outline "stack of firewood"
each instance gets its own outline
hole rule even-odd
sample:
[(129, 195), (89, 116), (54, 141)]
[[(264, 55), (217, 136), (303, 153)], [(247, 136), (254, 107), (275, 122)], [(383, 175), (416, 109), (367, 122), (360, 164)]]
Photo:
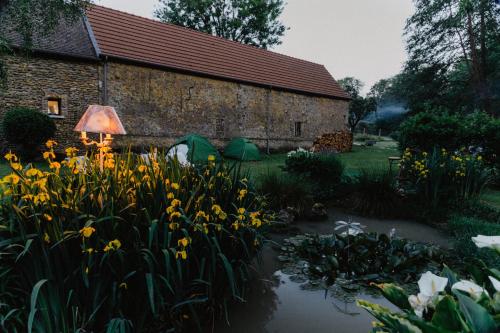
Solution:
[(324, 134), (321, 136), (316, 138), (310, 151), (317, 152), (348, 152), (352, 150), (353, 140), (353, 136), (351, 132), (347, 131), (339, 131), (334, 133)]

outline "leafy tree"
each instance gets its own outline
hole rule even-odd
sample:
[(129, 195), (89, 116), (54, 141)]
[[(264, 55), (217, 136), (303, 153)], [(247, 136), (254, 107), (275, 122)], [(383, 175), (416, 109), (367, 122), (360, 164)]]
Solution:
[(371, 113), (375, 112), (377, 108), (377, 99), (371, 96), (365, 97), (361, 96), (360, 93), (364, 85), (361, 81), (355, 78), (351, 77), (347, 77), (337, 81), (342, 87), (351, 97), (349, 108), (349, 113), (348, 122), (351, 132), (354, 132), (358, 124), (362, 120)]
[(281, 44), (281, 38), (287, 29), (279, 19), (285, 5), (283, 0), (160, 0), (161, 7), (155, 11), (156, 17), (162, 21), (197, 30), (238, 42), (263, 48), (267, 48)]
[[(438, 73), (445, 74), (443, 78), (437, 80), (437, 84), (444, 84), (444, 89), (437, 90), (432, 88), (435, 92), (447, 92), (446, 88), (455, 88), (453, 84), (472, 89), (474, 96), (473, 106), (492, 113), (494, 94), (493, 89), (494, 79), (500, 71), (500, 65), (498, 53), (498, 45), (500, 41), (500, 7), (495, 0), (414, 0), (416, 10), (414, 15), (408, 19), (405, 31), (407, 39), (407, 47), (410, 58), (406, 66), (409, 71), (414, 73), (431, 72), (438, 68)], [(448, 74), (458, 70), (467, 74), (461, 82), (453, 82)]]

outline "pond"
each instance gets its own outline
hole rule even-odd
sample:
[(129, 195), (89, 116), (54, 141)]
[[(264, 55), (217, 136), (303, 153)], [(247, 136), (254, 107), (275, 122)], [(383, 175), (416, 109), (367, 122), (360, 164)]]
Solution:
[[(373, 319), (366, 311), (357, 307), (354, 301), (357, 298), (377, 303), (395, 310), (394, 306), (382, 297), (364, 292), (347, 296), (330, 291), (335, 288), (329, 288), (328, 293), (321, 289), (312, 290), (304, 289), (301, 283), (290, 280), (291, 276), (281, 271), (281, 265), (277, 259), (278, 253), (271, 245), (266, 245), (262, 255), (261, 262), (255, 267), (258, 275), (246, 297), (247, 303), (230, 305), (228, 312), (230, 324), (229, 328), (225, 322), (220, 322), (208, 332), (270, 333), (292, 333), (313, 332), (318, 333), (347, 332), (352, 333), (361, 332), (365, 333), (371, 331)], [(418, 241), (426, 240), (444, 246), (449, 246), (448, 239), (440, 232), (428, 226), (409, 221), (385, 220), (377, 220), (352, 216), (336, 211), (330, 211), (330, 220), (322, 222), (300, 222), (295, 225), (301, 232), (324, 234), (333, 232), (335, 221), (342, 219), (346, 220), (350, 217), (354, 220), (366, 225), (367, 231), (387, 232), (394, 227), (400, 235)], [(280, 245), (286, 236), (274, 235), (273, 240)]]

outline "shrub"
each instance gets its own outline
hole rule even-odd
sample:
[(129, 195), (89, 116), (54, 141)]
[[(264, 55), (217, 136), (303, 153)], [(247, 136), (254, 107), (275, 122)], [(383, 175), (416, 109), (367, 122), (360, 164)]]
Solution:
[(37, 146), (42, 144), (46, 141), (54, 136), (56, 129), (55, 123), (49, 116), (34, 109), (19, 107), (8, 110), (4, 117), (2, 126), (4, 135), (7, 140), (12, 143), (29, 146)]
[(464, 202), (471, 199), (477, 198), (491, 180), (492, 174), (492, 170), (485, 166), (482, 155), (476, 154), (471, 154), (465, 151), (448, 152), (445, 148), (441, 149), (434, 148), (431, 153), (425, 152), (413, 152), (409, 149), (405, 149), (401, 166), (403, 175), (415, 191), (418, 200), (428, 206), (437, 208), (440, 205), (447, 205), (455, 201)]
[(341, 180), (344, 169), (342, 162), (333, 154), (317, 154), (299, 148), (298, 150), (289, 152), (285, 161), (285, 166), (284, 170), (289, 173), (298, 175), (303, 177), (307, 177), (317, 185), (317, 188), (326, 190), (333, 185), (339, 184)]
[(391, 217), (398, 216), (400, 211), (401, 199), (396, 188), (395, 176), (388, 171), (382, 170), (369, 170), (363, 169), (354, 181), (354, 190), (350, 197), (349, 202), (350, 208), (356, 212), (366, 215), (381, 217)]
[(468, 217), (461, 215), (452, 215), (448, 222), (448, 226), (455, 240), (454, 248), (461, 257), (473, 257), (482, 259), (489, 265), (493, 267), (500, 267), (500, 257), (491, 252), (486, 249), (477, 248), (472, 241), (471, 238), (479, 234), (489, 236), (493, 236), (500, 235), (500, 224), (496, 223), (492, 223), (484, 220), (472, 217)]
[(402, 149), (408, 148), (424, 150), (430, 151), (436, 146), (448, 149), (454, 149), (458, 147), (462, 144), (461, 138), (463, 130), (463, 120), (457, 115), (453, 115), (443, 110), (434, 110), (426, 112), (422, 112), (408, 118), (400, 125), (398, 141)]
[(162, 159), (146, 162), (131, 154), (113, 154), (105, 149), (104, 171), (99, 171), (99, 162), (92, 156), (82, 163), (76, 156), (76, 149), (67, 149), (68, 159), (60, 163), (54, 160), (53, 142), (48, 142), (49, 151), (43, 154), (50, 167), (50, 172), (20, 166), (15, 155), (6, 154), (13, 171), (1, 180), (0, 217), (0, 255), (2, 260), (0, 280), (1, 299), (0, 318), (11, 315), (3, 324), (9, 332), (25, 331), (32, 326), (35, 332), (116, 331), (146, 332), (174, 330), (182, 327), (192, 331), (221, 310), (229, 299), (242, 300), (248, 265), (263, 243), (260, 230), (269, 220), (262, 210), (263, 202), (254, 192), (245, 179), (241, 179), (236, 170), (227, 170), (224, 165), (209, 161), (206, 167), (197, 169)]
[(266, 196), (266, 200), (270, 206), (270, 208), (276, 211), (290, 207), (296, 208), (300, 216), (304, 216), (311, 208), (313, 204), (312, 187), (307, 179), (302, 178), (298, 176), (292, 176), (284, 175), (274, 172), (262, 176), (260, 180), (259, 192)]

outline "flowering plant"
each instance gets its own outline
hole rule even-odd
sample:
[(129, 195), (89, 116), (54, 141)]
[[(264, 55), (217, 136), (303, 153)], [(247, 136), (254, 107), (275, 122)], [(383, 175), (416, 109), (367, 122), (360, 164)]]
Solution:
[(477, 153), (472, 154), (464, 150), (450, 152), (443, 148), (441, 149), (435, 148), (432, 152), (420, 151), (413, 151), (408, 148), (403, 153), (401, 165), (403, 178), (407, 180), (417, 192), (417, 195), (431, 205), (436, 206), (446, 200), (455, 199), (465, 200), (476, 196), (480, 194), (487, 184), (491, 181), (492, 173), (491, 169), (486, 166), (481, 155)]
[[(387, 299), (400, 308), (403, 312), (395, 312), (376, 304), (361, 300), (357, 301), (358, 305), (372, 314), (379, 321), (374, 323), (373, 332), (421, 332), (425, 333), (444, 332), (457, 332), (492, 333), (497, 332), (500, 328), (500, 271), (495, 268), (489, 268), (479, 261), (476, 265), (470, 269), (470, 279), (459, 279), (455, 273), (446, 266), (440, 277), (428, 271), (422, 275), (418, 283), (419, 291), (418, 295), (407, 295), (403, 289), (393, 284), (382, 284), (376, 285)], [(498, 236), (488, 237), (479, 235), (473, 238), (478, 246), (489, 247), (498, 251), (500, 245)]]
[(247, 266), (260, 249), (263, 239), (260, 230), (268, 224), (270, 218), (263, 209), (264, 202), (253, 191), (248, 181), (239, 175), (237, 168), (229, 169), (209, 158), (207, 165), (198, 169), (156, 156), (147, 161), (130, 153), (116, 155), (108, 148), (103, 148), (103, 172), (98, 156), (78, 157), (76, 148), (66, 149), (67, 157), (64, 161), (55, 161), (54, 142), (49, 140), (44, 156), (49, 166), (49, 170), (38, 170), (31, 165), (23, 166), (15, 154), (5, 155), (13, 171), (0, 180), (0, 297), (0, 331), (74, 332), (79, 331), (103, 332), (108, 327), (124, 327), (137, 332), (150, 330), (153, 325), (157, 331), (199, 325), (204, 316), (220, 311), (228, 299), (242, 299)]

